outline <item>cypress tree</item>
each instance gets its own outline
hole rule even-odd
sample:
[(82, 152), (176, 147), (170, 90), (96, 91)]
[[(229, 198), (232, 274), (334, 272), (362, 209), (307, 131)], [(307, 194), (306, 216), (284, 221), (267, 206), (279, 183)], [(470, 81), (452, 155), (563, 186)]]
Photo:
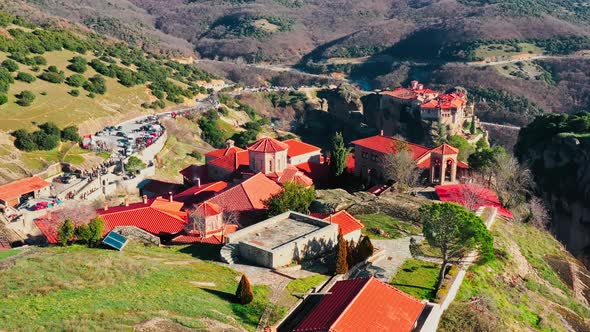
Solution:
[(248, 303), (252, 302), (254, 296), (253, 293), (250, 283), (248, 279), (245, 275), (242, 275), (242, 277), (239, 284), (235, 295), (237, 299), (240, 304), (248, 304)]
[(473, 118), (470, 125), (470, 132), (472, 135), (475, 134), (476, 130), (475, 118)]
[(368, 236), (364, 236), (359, 243), (357, 251), (358, 251), (359, 261), (363, 261), (372, 256), (374, 252), (374, 248)]
[(355, 243), (354, 240), (350, 240), (352, 241), (347, 241), (347, 264), (349, 267), (354, 266), (357, 262), (357, 248), (358, 244)]
[(348, 272), (347, 255), (347, 246), (346, 242), (343, 237), (342, 234), (339, 234), (338, 237), (337, 252), (337, 256), (335, 270), (335, 274), (343, 274), (347, 272)]

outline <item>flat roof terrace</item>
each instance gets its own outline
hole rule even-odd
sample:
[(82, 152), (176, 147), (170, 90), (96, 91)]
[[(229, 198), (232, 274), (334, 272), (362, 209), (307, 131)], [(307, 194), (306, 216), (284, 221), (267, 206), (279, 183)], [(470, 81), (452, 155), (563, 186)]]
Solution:
[(250, 243), (272, 250), (282, 245), (314, 232), (322, 227), (320, 226), (293, 219), (289, 217), (272, 223), (267, 223), (262, 227), (249, 234), (242, 239), (243, 242)]

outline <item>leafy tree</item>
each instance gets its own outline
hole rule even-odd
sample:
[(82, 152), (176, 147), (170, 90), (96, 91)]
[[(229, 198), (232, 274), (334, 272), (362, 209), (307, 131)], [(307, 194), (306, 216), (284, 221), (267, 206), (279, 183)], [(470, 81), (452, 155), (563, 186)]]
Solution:
[(46, 151), (54, 149), (58, 146), (60, 141), (60, 137), (55, 135), (48, 135), (44, 130), (39, 130), (32, 133), (32, 138), (36, 145), (37, 149)]
[(433, 203), (420, 207), (420, 213), (424, 236), (430, 245), (441, 250), (442, 258), (442, 263), (436, 288), (437, 292), (442, 284), (447, 267), (453, 262), (457, 262), (471, 250), (475, 250), (479, 252), (483, 261), (493, 258), (493, 239), (482, 220), (473, 213), (468, 211), (463, 207), (457, 204), (451, 203)]
[(344, 274), (348, 272), (348, 268), (349, 268), (347, 261), (347, 245), (346, 241), (343, 237), (342, 234), (338, 234), (337, 250), (337, 254), (335, 268), (335, 274)]
[(37, 76), (41, 79), (51, 83), (59, 84), (64, 82), (65, 78), (63, 71), (61, 72), (56, 72), (48, 70)]
[(22, 72), (18, 72), (16, 76), (16, 79), (26, 83), (31, 83), (35, 81), (36, 79), (33, 75), (26, 73)]
[(36, 65), (40, 66), (44, 66), (47, 65), (47, 60), (42, 56), (37, 55), (39, 56), (35, 56), (32, 58), (32, 62)]
[(448, 138), (448, 144), (459, 149), (459, 153), (458, 158), (460, 160), (465, 161), (468, 159), (469, 155), (473, 153), (476, 149), (462, 136), (457, 135), (453, 135)]
[(308, 213), (309, 206), (315, 198), (315, 192), (313, 187), (307, 187), (302, 184), (294, 182), (288, 182), (283, 185), (282, 191), (272, 196), (264, 202), (268, 215), (273, 216), (289, 211), (293, 211), (303, 213)]
[(5, 94), (1, 94), (0, 92), (0, 105), (6, 104), (8, 102), (8, 98)]
[(81, 224), (75, 228), (75, 236), (77, 240), (82, 242), (90, 246), (90, 242), (92, 238), (93, 235), (88, 224)]
[(100, 75), (96, 75), (92, 77), (84, 84), (84, 89), (92, 93), (103, 94), (105, 94), (107, 90), (106, 83), (105, 79), (101, 76)]
[(18, 63), (15, 61), (11, 59), (7, 59), (3, 61), (1, 65), (8, 70), (8, 71), (13, 72), (17, 71), (19, 68)]
[(65, 82), (69, 85), (75, 87), (81, 87), (85, 85), (87, 81), (87, 79), (83, 76), (79, 74), (75, 74), (73, 75), (68, 77)]
[(36, 98), (32, 91), (27, 90), (23, 90), (20, 94), (16, 95), (17, 99), (16, 103), (21, 106), (30, 106)]
[(61, 137), (61, 131), (57, 125), (55, 123), (51, 122), (47, 122), (37, 126), (42, 130), (48, 135), (52, 135), (56, 136)]
[(73, 89), (68, 92), (71, 96), (78, 97), (80, 94), (80, 90), (76, 89)]
[(351, 149), (345, 146), (343, 137), (341, 133), (338, 131), (332, 139), (330, 154), (330, 168), (332, 175), (337, 176), (341, 176), (346, 168), (346, 161)]
[(11, 134), (15, 137), (15, 141), (14, 143), (16, 148), (23, 151), (33, 151), (38, 149), (37, 145), (33, 139), (32, 135), (27, 131), (24, 129), (19, 129), (14, 132)]
[(476, 151), (480, 151), (485, 148), (489, 148), (489, 144), (485, 138), (483, 137), (476, 142)]
[(88, 245), (90, 247), (95, 247), (101, 239), (102, 238), (102, 234), (104, 230), (104, 222), (101, 218), (97, 216), (90, 221), (88, 225), (88, 234), (89, 232)]
[(468, 162), (471, 169), (481, 174), (486, 179), (488, 183), (491, 183), (491, 179), (496, 163), (496, 159), (498, 155), (507, 153), (502, 147), (496, 147), (492, 148), (483, 148), (475, 152), (468, 157)]
[(70, 126), (63, 128), (61, 132), (61, 136), (63, 140), (72, 141), (77, 142), (81, 140), (81, 138), (78, 133), (78, 127), (74, 126)]
[(127, 164), (125, 166), (125, 171), (129, 172), (134, 173), (143, 169), (146, 168), (146, 165), (142, 160), (135, 156), (131, 156), (128, 160)]
[(58, 231), (58, 238), (60, 242), (63, 246), (67, 246), (72, 237), (73, 237), (75, 233), (75, 229), (74, 225), (70, 219), (67, 219), (59, 226)]
[(438, 122), (433, 133), (433, 143), (437, 146), (447, 142), (448, 136), (448, 129), (446, 125), (441, 122)]
[(243, 305), (248, 304), (253, 300), (254, 296), (251, 285), (248, 279), (245, 275), (242, 275), (242, 277), (237, 288), (235, 296), (238, 302), (239, 303)]

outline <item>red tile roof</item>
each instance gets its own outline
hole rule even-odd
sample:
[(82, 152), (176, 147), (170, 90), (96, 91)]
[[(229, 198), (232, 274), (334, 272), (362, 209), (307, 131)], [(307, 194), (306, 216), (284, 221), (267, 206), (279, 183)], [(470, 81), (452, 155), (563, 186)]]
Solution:
[(289, 145), (272, 138), (266, 137), (268, 138), (263, 138), (252, 144), (252, 145), (248, 146), (248, 150), (250, 151), (268, 153), (278, 152), (286, 150), (289, 148)]
[(0, 200), (8, 201), (16, 199), (23, 195), (46, 187), (50, 185), (50, 183), (37, 176), (31, 177), (19, 180), (0, 186)]
[(511, 212), (502, 206), (496, 194), (490, 189), (472, 184), (453, 184), (449, 185), (435, 186), (436, 192), (442, 202), (453, 202), (462, 205), (466, 204), (465, 200), (467, 199), (465, 192), (469, 191), (471, 197), (474, 193), (478, 197), (474, 207), (476, 208), (489, 206), (497, 208), (499, 215), (509, 219), (514, 218)]
[(213, 158), (217, 159), (225, 156), (234, 154), (238, 152), (245, 151), (239, 147), (233, 146), (232, 147), (213, 150), (205, 154), (206, 157)]
[(198, 232), (190, 232), (183, 234), (177, 236), (171, 240), (171, 244), (189, 244), (198, 243), (219, 245), (224, 243), (224, 239), (223, 237), (228, 235), (237, 231), (238, 227), (237, 225), (224, 225), (224, 230), (222, 235), (221, 233), (221, 229), (216, 231), (217, 234), (207, 236), (203, 238)]
[(463, 94), (459, 93), (452, 93), (450, 94), (446, 94), (440, 95), (435, 99), (431, 100), (419, 106), (422, 108), (437, 109), (439, 108), (442, 109), (457, 109), (461, 107), (468, 102)]
[(374, 278), (356, 279), (339, 281), (329, 290), (330, 294), (324, 296), (311, 312), (294, 330), (295, 332), (312, 331), (359, 331), (372, 332), (391, 331), (408, 332), (412, 330), (417, 320), (425, 307), (424, 303), (397, 289)]
[(339, 228), (339, 232), (343, 235), (346, 235), (357, 230), (364, 228), (364, 224), (349, 213), (345, 210), (342, 210), (334, 214), (328, 216), (323, 219), (325, 220), (334, 223), (338, 224)]
[(282, 190), (281, 186), (267, 177), (263, 173), (258, 173), (235, 186), (225, 190), (216, 196), (207, 201), (217, 204), (225, 210), (230, 211), (240, 211), (259, 210), (264, 209), (263, 201)]
[(449, 155), (458, 154), (460, 150), (448, 144), (445, 143), (431, 150), (432, 153), (435, 153), (445, 155)]
[(209, 165), (213, 165), (224, 169), (230, 172), (234, 172), (241, 166), (249, 166), (249, 156), (248, 151), (243, 150), (241, 151), (235, 151), (235, 153), (230, 153), (222, 157), (212, 160), (208, 162)]
[(192, 204), (199, 203), (205, 200), (210, 198), (221, 191), (228, 187), (228, 183), (223, 181), (219, 181), (211, 183), (205, 184), (199, 186), (194, 186), (174, 196), (174, 200), (183, 202), (188, 204)]
[(284, 184), (288, 182), (295, 182), (303, 185), (308, 187), (313, 185), (314, 181), (296, 167), (292, 165), (288, 165), (283, 172), (277, 173), (267, 174), (267, 177), (280, 184)]
[(43, 218), (38, 218), (34, 220), (35, 225), (38, 227), (41, 232), (46, 238), (49, 244), (55, 244), (59, 243), (58, 233), (57, 229), (61, 226), (62, 222), (52, 218), (42, 217)]
[(170, 202), (169, 200), (158, 197), (158, 198), (150, 200), (145, 204), (143, 202), (131, 204), (128, 206), (109, 207), (108, 210), (100, 209), (97, 212), (105, 222), (105, 227), (104, 234), (106, 234), (114, 228), (118, 226), (134, 226), (144, 230), (155, 235), (170, 234), (176, 234), (183, 230), (187, 222), (186, 212), (181, 211), (183, 204), (182, 202)]
[(221, 207), (216, 204), (209, 202), (203, 202), (196, 207), (195, 212), (198, 215), (204, 217), (214, 216), (219, 214), (223, 212), (222, 211)]
[(356, 145), (379, 152), (384, 154), (389, 153), (394, 153), (398, 151), (396, 146), (394, 152), (394, 146), (399, 145), (406, 145), (410, 150), (415, 161), (417, 159), (429, 151), (429, 149), (423, 146), (416, 144), (404, 141), (388, 136), (377, 135), (375, 136), (369, 137), (353, 141), (352, 144)]
[(320, 152), (321, 148), (303, 142), (295, 139), (289, 139), (282, 142), (288, 145), (288, 157), (294, 157), (314, 152)]
[(208, 178), (208, 170), (206, 165), (191, 165), (186, 168), (180, 171), (179, 173), (185, 178), (192, 182), (193, 181), (194, 181), (198, 178), (200, 178), (202, 182), (206, 182)]

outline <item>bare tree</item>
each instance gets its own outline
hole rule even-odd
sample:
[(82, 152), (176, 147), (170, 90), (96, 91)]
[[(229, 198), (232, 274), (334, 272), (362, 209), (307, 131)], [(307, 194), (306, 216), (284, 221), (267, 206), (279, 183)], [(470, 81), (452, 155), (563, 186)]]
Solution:
[(198, 232), (201, 239), (205, 237), (207, 229), (206, 225), (206, 221), (205, 217), (198, 207), (191, 209), (188, 213), (188, 223), (185, 227), (185, 231), (192, 233)]
[(419, 174), (419, 171), (413, 158), (410, 151), (405, 150), (398, 150), (397, 152), (389, 153), (383, 156), (381, 162), (381, 173), (385, 181), (392, 181), (397, 184), (399, 189), (402, 189), (414, 186), (417, 182)]
[(512, 155), (506, 154), (500, 154), (496, 156), (496, 160), (493, 171), (493, 175), (492, 186), (496, 191), (502, 204), (507, 207), (512, 208), (524, 203), (527, 195), (531, 192), (534, 183), (530, 170), (519, 163)]
[(546, 206), (541, 198), (534, 196), (529, 203), (529, 211), (528, 222), (535, 226), (535, 227), (543, 229), (547, 227), (550, 222), (550, 214), (546, 207)]
[(482, 202), (482, 198), (485, 197), (485, 193), (488, 189), (484, 186), (476, 182), (470, 183), (465, 183), (460, 193), (463, 206), (468, 210), (472, 212), (476, 211), (478, 207), (484, 205), (484, 202)]

